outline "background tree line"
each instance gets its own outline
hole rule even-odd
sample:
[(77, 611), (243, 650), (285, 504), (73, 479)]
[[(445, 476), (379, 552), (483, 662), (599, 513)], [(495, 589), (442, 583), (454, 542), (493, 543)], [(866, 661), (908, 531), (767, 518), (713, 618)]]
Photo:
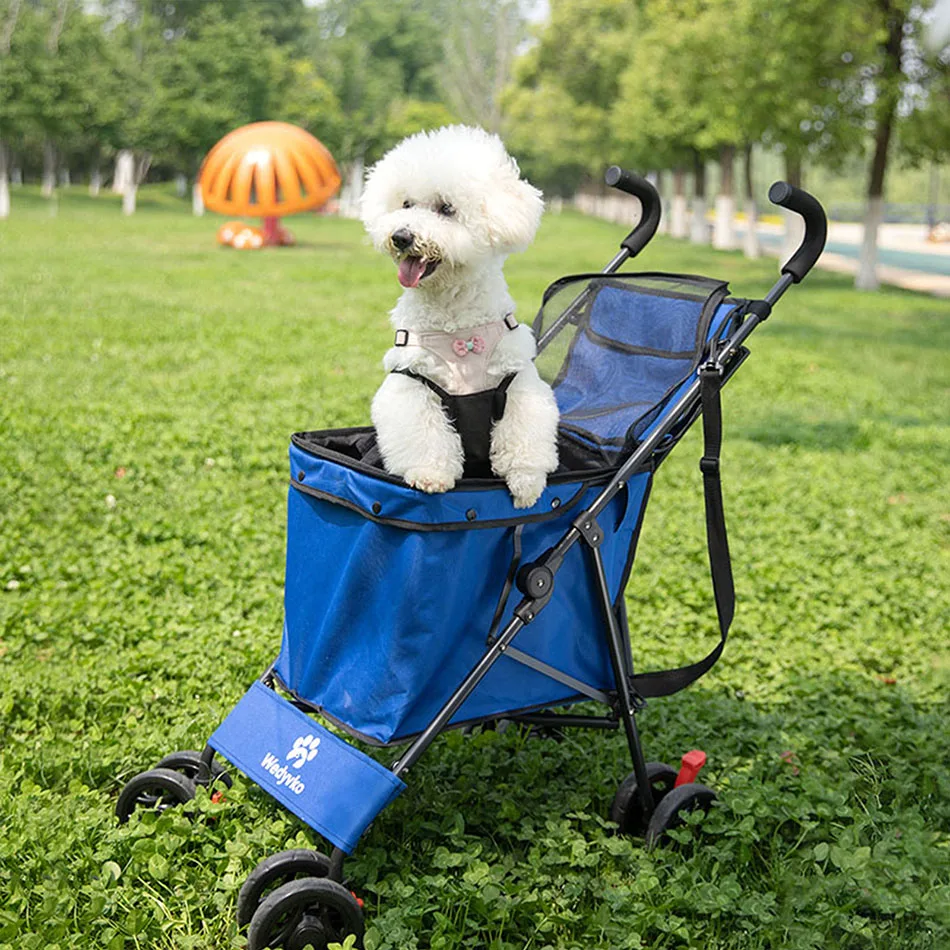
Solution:
[[(317, 135), (337, 157), (353, 188), (366, 166), (406, 133), (455, 121), (474, 122), (501, 133), (529, 176), (550, 195), (569, 196), (599, 177), (608, 161), (659, 173), (673, 234), (706, 240), (706, 206), (716, 206), (714, 244), (730, 248), (737, 197), (754, 217), (753, 156), (762, 147), (782, 155), (787, 179), (798, 184), (808, 169), (865, 161), (866, 245), (859, 286), (875, 286), (874, 249), (889, 162), (943, 162), (950, 154), (950, 49), (928, 49), (923, 39), (930, 3), (900, 0), (554, 0), (541, 9), (524, 0), (328, 0), (315, 4), (291, 0), (0, 0), (0, 216), (9, 212), (9, 182), (38, 177), (47, 195), (61, 182), (83, 177), (95, 193), (120, 150), (134, 155), (130, 192), (146, 177), (194, 176), (207, 149), (235, 126), (265, 118), (295, 122)], [(717, 165), (718, 194), (708, 195), (707, 171)], [(748, 227), (747, 252), (756, 253), (754, 227)]]

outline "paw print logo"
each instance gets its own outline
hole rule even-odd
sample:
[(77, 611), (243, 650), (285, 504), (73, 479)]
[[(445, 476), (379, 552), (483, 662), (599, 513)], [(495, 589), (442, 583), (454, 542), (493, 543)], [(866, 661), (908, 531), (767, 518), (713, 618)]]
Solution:
[(316, 757), (321, 739), (310, 734), (298, 737), (294, 742), (293, 748), (287, 754), (285, 758), (292, 760), (291, 764), (299, 770), (305, 763), (310, 761)]

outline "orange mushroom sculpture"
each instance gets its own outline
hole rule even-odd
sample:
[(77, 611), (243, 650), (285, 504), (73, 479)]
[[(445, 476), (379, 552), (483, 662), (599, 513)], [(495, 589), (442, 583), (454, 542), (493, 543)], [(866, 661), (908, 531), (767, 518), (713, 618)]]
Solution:
[(292, 244), (294, 239), (280, 224), (279, 219), (286, 215), (317, 208), (325, 204), (340, 187), (341, 177), (333, 157), (323, 144), (308, 132), (291, 124), (279, 122), (258, 122), (238, 128), (221, 139), (206, 156), (199, 173), (199, 184), (204, 204), (211, 210), (230, 215), (261, 216), (263, 245)]

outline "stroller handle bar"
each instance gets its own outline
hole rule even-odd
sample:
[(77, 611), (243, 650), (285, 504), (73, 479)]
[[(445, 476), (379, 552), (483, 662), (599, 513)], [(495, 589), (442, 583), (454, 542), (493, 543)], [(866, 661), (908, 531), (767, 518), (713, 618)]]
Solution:
[(803, 218), (805, 226), (804, 237), (798, 249), (782, 268), (782, 274), (789, 275), (794, 283), (800, 282), (816, 263), (824, 248), (827, 235), (827, 221), (825, 213), (821, 205), (811, 194), (784, 181), (776, 181), (770, 188), (768, 195), (771, 202), (798, 214)]
[(641, 202), (642, 212), (640, 221), (621, 243), (621, 247), (627, 251), (629, 257), (636, 256), (654, 236), (660, 223), (661, 209), (661, 202), (659, 194), (653, 185), (643, 177), (614, 165), (608, 168), (605, 174), (605, 183), (635, 197)]

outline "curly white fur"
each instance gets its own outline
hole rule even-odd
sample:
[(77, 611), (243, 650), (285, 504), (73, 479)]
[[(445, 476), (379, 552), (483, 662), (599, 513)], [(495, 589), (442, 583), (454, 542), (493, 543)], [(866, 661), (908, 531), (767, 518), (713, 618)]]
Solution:
[[(499, 320), (515, 310), (501, 269), (508, 254), (525, 249), (534, 237), (544, 205), (539, 191), (520, 178), (518, 167), (498, 137), (475, 128), (454, 126), (412, 136), (395, 147), (370, 171), (361, 203), (361, 218), (376, 247), (394, 258), (404, 290), (390, 316), (394, 329), (458, 331)], [(487, 366), (488, 386), (496, 386), (511, 372), (516, 375), (508, 390), (506, 410), (491, 432), (491, 462), (494, 473), (506, 480), (517, 507), (534, 506), (545, 486), (547, 474), (557, 468), (556, 436), (558, 411), (551, 389), (540, 379), (534, 366), (535, 340), (528, 326), (519, 326), (498, 343)], [(462, 475), (464, 461), (461, 440), (445, 414), (440, 399), (425, 384), (401, 374), (388, 375), (373, 400), (372, 415), (385, 467), (413, 486), (429, 492), (449, 491)], [(419, 345), (389, 349), (383, 360), (386, 370), (408, 369), (446, 387), (446, 366)]]

